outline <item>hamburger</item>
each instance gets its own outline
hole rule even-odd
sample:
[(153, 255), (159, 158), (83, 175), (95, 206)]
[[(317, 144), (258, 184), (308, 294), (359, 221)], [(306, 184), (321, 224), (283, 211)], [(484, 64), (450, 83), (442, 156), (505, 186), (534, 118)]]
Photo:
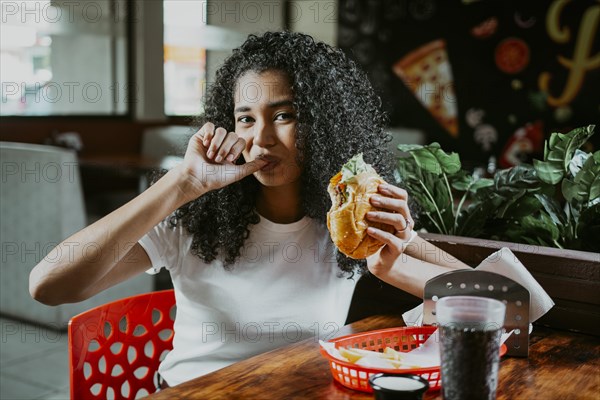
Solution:
[(332, 205), (327, 215), (327, 226), (333, 242), (343, 254), (354, 259), (364, 259), (377, 251), (385, 244), (367, 234), (367, 228), (371, 226), (389, 232), (393, 232), (393, 227), (387, 224), (372, 222), (365, 220), (366, 212), (380, 210), (370, 204), (370, 197), (378, 192), (378, 185), (386, 183), (371, 166), (364, 161), (361, 153), (353, 157), (342, 167), (341, 171), (331, 178), (328, 188), (328, 192), (332, 201)]

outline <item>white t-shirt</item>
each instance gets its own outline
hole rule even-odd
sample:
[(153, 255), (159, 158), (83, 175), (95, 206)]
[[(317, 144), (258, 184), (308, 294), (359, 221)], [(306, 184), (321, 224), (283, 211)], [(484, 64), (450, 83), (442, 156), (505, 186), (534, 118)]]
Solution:
[(332, 336), (345, 322), (358, 275), (351, 279), (340, 277), (333, 246), (326, 227), (307, 217), (290, 224), (276, 224), (262, 217), (259, 224), (250, 226), (250, 235), (242, 249), (239, 260), (230, 271), (225, 270), (219, 258), (208, 265), (190, 252), (192, 238), (183, 227), (170, 228), (165, 220), (138, 241), (148, 254), (153, 267), (148, 273), (157, 273), (163, 265), (169, 270), (173, 283), (177, 305), (173, 348), (160, 365), (159, 372), (171, 386), (208, 373), (260, 353), (316, 335)]

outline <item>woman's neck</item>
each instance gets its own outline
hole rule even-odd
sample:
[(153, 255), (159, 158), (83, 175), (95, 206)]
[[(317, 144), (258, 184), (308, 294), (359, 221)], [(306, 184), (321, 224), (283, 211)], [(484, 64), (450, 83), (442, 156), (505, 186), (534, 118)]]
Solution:
[(283, 224), (295, 222), (299, 220), (303, 217), (300, 201), (300, 187), (297, 181), (291, 184), (275, 187), (270, 187), (262, 186), (257, 198), (256, 207), (259, 214), (270, 221)]

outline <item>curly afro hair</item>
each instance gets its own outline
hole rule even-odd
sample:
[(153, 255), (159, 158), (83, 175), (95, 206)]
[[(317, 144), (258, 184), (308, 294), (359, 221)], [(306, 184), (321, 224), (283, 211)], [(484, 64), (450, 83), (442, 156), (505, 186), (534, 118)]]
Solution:
[[(261, 73), (267, 70), (281, 70), (289, 77), (294, 95), (294, 107), (297, 114), (296, 145), (298, 152), (298, 161), (303, 167), (301, 175), (301, 206), (304, 214), (324, 224), (331, 204), (327, 189), (329, 179), (339, 171), (345, 162), (361, 151), (365, 161), (373, 165), (384, 179), (393, 183), (393, 155), (388, 149), (389, 136), (384, 130), (387, 119), (381, 109), (381, 101), (375, 93), (364, 72), (340, 50), (316, 41), (308, 34), (285, 32), (268, 32), (260, 36), (250, 35), (242, 46), (234, 50), (217, 72), (215, 83), (208, 90), (205, 99), (205, 113), (195, 121), (199, 127), (208, 121), (234, 132), (234, 88), (239, 78), (247, 72)], [(226, 269), (233, 267), (250, 232), (249, 225), (259, 223), (260, 218), (255, 209), (255, 202), (261, 186), (254, 176), (250, 176), (221, 189), (210, 192), (178, 209), (168, 220), (173, 227), (180, 222), (193, 237), (192, 252), (206, 262), (211, 262), (219, 255)], [(350, 276), (356, 271), (363, 272), (367, 270), (365, 260), (352, 260), (338, 251), (336, 255), (339, 268)], [(245, 163), (242, 156), (237, 163)]]

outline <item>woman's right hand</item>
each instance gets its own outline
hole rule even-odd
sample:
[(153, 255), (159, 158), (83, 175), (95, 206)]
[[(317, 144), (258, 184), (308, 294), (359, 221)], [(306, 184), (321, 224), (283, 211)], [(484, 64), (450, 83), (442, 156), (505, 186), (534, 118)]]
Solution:
[(182, 163), (180, 167), (184, 177), (184, 184), (181, 188), (187, 201), (192, 201), (207, 192), (221, 188), (240, 180), (266, 166), (269, 162), (259, 158), (236, 166), (235, 161), (239, 158), (246, 145), (245, 140), (237, 136), (235, 132), (227, 132), (223, 127), (216, 127), (213, 123), (207, 122), (191, 137)]
[[(141, 273), (151, 267), (151, 261), (145, 250), (138, 242), (142, 236), (184, 204), (201, 196), (205, 193), (225, 186), (253, 173), (269, 163), (261, 158), (238, 166), (233, 164), (246, 146), (246, 142), (232, 132), (227, 133), (223, 128), (217, 128), (208, 122), (190, 139), (183, 162), (169, 172), (138, 196), (104, 217), (66, 239), (49, 252), (54, 256), (42, 259), (31, 271), (29, 289), (33, 298), (47, 305), (55, 305), (82, 301), (133, 276)], [(95, 252), (90, 255), (87, 244), (93, 244)], [(80, 244), (73, 247), (68, 244)]]

